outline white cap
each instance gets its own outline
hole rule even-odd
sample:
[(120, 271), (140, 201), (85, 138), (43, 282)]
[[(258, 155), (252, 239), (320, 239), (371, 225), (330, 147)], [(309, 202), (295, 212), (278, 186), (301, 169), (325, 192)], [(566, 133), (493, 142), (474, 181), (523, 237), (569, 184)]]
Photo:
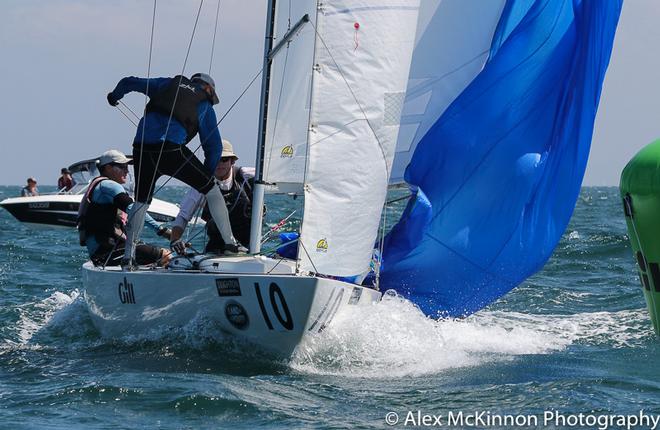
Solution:
[(99, 158), (98, 163), (99, 168), (107, 164), (113, 163), (120, 164), (131, 164), (133, 160), (120, 151), (115, 149), (104, 152)]

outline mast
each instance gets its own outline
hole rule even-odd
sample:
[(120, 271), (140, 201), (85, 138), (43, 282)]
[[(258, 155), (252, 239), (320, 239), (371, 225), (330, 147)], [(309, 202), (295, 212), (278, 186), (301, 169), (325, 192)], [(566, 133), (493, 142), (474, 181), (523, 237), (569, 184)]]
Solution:
[(263, 218), (263, 207), (265, 188), (263, 177), (264, 149), (266, 140), (267, 118), (267, 110), (270, 81), (271, 63), (269, 55), (273, 45), (273, 37), (275, 14), (276, 0), (268, 0), (265, 41), (264, 46), (264, 54), (262, 74), (260, 117), (256, 159), (255, 186), (253, 194), (253, 205), (251, 223), (251, 231), (249, 249), (251, 254), (260, 252), (261, 238), (261, 229)]

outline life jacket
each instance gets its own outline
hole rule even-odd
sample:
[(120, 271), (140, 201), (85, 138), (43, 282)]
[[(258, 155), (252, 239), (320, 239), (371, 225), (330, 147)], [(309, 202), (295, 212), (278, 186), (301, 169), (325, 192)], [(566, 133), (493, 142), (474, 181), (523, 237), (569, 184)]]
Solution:
[[(229, 190), (220, 190), (223, 196), (228, 210), (230, 222), (234, 236), (240, 243), (245, 244), (249, 243), (251, 222), (253, 188), (252, 186), (253, 180), (245, 178), (238, 167), (234, 166), (232, 170), (233, 177), (232, 186)], [(213, 240), (213, 236), (221, 237), (216, 225), (212, 218), (207, 203), (202, 212), (202, 217), (207, 223), (207, 231), (210, 240)]]
[(193, 139), (199, 130), (198, 106), (202, 101), (207, 100), (213, 105), (213, 98), (203, 90), (199, 83), (195, 83), (183, 76), (177, 75), (160, 91), (154, 94), (149, 95), (150, 100), (146, 107), (146, 112), (156, 112), (168, 116), (172, 115), (185, 129), (187, 133), (187, 138), (186, 143)]
[(86, 246), (88, 237), (94, 236), (97, 241), (100, 245), (107, 244), (116, 240), (125, 240), (125, 234), (126, 214), (122, 211), (116, 208), (113, 203), (102, 204), (92, 201), (93, 190), (103, 181), (110, 178), (99, 176), (92, 181), (81, 201), (78, 213), (78, 221), (77, 226), (79, 233), (79, 242), (81, 246)]

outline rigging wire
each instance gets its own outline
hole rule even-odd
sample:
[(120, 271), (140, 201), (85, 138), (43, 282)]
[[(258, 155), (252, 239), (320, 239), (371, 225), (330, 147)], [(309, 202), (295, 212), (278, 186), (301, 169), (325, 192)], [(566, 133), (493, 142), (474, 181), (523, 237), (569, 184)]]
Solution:
[[(209, 135), (193, 150), (191, 155), (187, 158), (175, 172), (172, 176), (170, 176), (154, 191), (153, 195), (155, 196), (183, 167), (191, 160), (193, 155), (197, 152), (208, 139), (211, 136)], [(217, 128), (220, 124), (231, 111), (252, 85), (261, 74), (263, 71), (262, 67), (257, 74), (253, 78), (243, 91), (230, 107), (220, 119), (217, 123), (216, 126)]]
[[(146, 106), (148, 102), (149, 86), (149, 81), (153, 49), (153, 44), (155, 28), (155, 20), (157, 5), (157, 0), (154, 0), (154, 3), (152, 15), (152, 23), (151, 27), (149, 51), (147, 74), (147, 83), (144, 101), (145, 110), (146, 112)], [(140, 155), (142, 155), (142, 148), (144, 141), (146, 127), (146, 117), (143, 120), (143, 127), (142, 131)], [(136, 178), (135, 189), (137, 191), (140, 180), (141, 165), (142, 157), (140, 157), (138, 168), (138, 174)], [(111, 256), (117, 248), (118, 242), (115, 242), (112, 250), (109, 254), (102, 267), (104, 270)], [(127, 218), (127, 223), (131, 222), (131, 217), (130, 214)], [(121, 104), (128, 108), (124, 103)], [(137, 201), (137, 194), (135, 194), (136, 199)]]
[[(163, 136), (163, 140), (160, 146), (159, 152), (154, 171), (148, 190), (151, 190), (154, 186), (154, 184), (158, 170), (158, 166), (162, 157), (164, 147), (168, 134), (177, 100), (181, 84), (194, 38), (204, 0), (200, 0), (200, 2), (196, 18), (188, 46), (181, 73), (175, 94), (173, 103), (168, 120), (165, 132)], [(140, 149), (140, 161), (143, 157), (143, 148)]]
[(119, 100), (119, 104), (123, 105), (125, 109), (126, 109), (133, 115), (135, 119), (139, 121), (140, 120), (140, 116), (139, 116), (127, 105), (121, 100)]
[(130, 122), (136, 127), (139, 125), (130, 117), (118, 106), (117, 105), (117, 110)]
[[(148, 103), (149, 93), (150, 74), (153, 50), (153, 44), (155, 28), (155, 21), (157, 4), (157, 0), (154, 0), (154, 2), (150, 40), (148, 61), (147, 80), (144, 101), (144, 112), (146, 112), (146, 107)], [(138, 163), (138, 174), (136, 178), (136, 193), (139, 188), (142, 159), (143, 148), (146, 130), (146, 113), (144, 119), (143, 119), (141, 140), (140, 145), (140, 159)], [(137, 201), (137, 194), (135, 194), (136, 199)], [(130, 220), (126, 221), (130, 223)]]
[(215, 20), (215, 24), (212, 42), (210, 61), (208, 74), (211, 75), (212, 65), (214, 56), (214, 52), (216, 37), (216, 35), (218, 27), (219, 16), (220, 4), (220, 0), (218, 0), (217, 3), (216, 16)]

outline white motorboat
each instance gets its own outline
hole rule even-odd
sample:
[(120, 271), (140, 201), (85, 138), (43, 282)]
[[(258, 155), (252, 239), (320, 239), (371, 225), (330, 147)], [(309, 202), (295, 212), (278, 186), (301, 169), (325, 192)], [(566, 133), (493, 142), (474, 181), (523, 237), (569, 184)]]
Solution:
[[(99, 175), (95, 158), (78, 162), (68, 167), (76, 184), (70, 191), (59, 190), (59, 192), (29, 197), (15, 197), (2, 200), (0, 205), (14, 216), (17, 220), (30, 225), (44, 225), (64, 227), (76, 227), (77, 221), (78, 209), (83, 196), (93, 178)], [(153, 199), (148, 211), (151, 216), (159, 222), (168, 222), (173, 221), (178, 213), (178, 206), (163, 200)]]

